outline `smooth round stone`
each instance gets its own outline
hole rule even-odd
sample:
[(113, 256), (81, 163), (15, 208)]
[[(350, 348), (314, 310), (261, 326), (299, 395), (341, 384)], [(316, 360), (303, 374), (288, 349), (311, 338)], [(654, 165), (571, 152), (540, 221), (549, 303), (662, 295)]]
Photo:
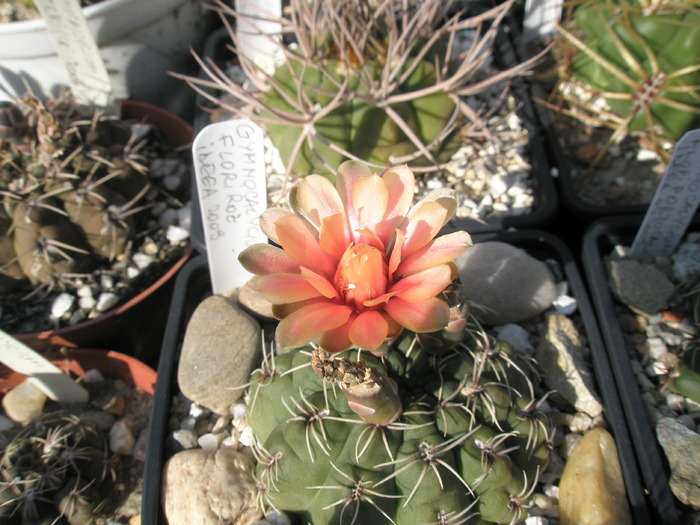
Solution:
[(544, 263), (529, 255), (523, 250), (503, 242), (492, 241), (479, 243), (468, 249), (455, 261), (459, 269), (463, 293), (470, 303), (472, 312), (485, 324), (494, 326), (525, 321), (538, 315), (550, 307), (558, 294), (554, 277)]

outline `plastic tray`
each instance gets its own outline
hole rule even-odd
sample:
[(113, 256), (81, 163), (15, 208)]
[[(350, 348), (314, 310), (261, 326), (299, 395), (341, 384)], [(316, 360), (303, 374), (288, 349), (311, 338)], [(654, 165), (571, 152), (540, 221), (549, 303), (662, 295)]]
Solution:
[(669, 486), (669, 475), (664, 456), (647, 415), (626, 348), (625, 338), (615, 308), (615, 301), (609, 288), (604, 258), (618, 244), (630, 246), (643, 218), (642, 216), (627, 216), (601, 219), (593, 223), (586, 232), (583, 239), (582, 260), (604, 341), (607, 347), (613, 375), (617, 383), (624, 412), (631, 435), (643, 482), (656, 522), (665, 525), (679, 524), (679, 508)]

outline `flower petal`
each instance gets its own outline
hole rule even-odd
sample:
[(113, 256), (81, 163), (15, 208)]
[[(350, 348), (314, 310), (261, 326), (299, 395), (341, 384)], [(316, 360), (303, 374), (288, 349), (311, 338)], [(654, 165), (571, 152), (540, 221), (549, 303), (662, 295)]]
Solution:
[(449, 323), (450, 317), (450, 310), (448, 304), (443, 300), (436, 298), (431, 298), (421, 302), (411, 303), (397, 297), (389, 299), (385, 307), (385, 311), (397, 322), (406, 328), (417, 333), (427, 333), (439, 330), (443, 328)]
[(391, 286), (389, 292), (396, 292), (395, 296), (411, 303), (420, 302), (436, 296), (441, 292), (452, 282), (453, 277), (450, 265), (446, 264), (442, 264), (409, 275), (401, 279)]
[(350, 160), (342, 163), (337, 170), (336, 179), (336, 188), (346, 211), (350, 232), (354, 232), (358, 227), (358, 219), (355, 213), (355, 207), (353, 203), (353, 187), (356, 181), (371, 174), (368, 166), (360, 161)]
[(304, 267), (300, 268), (300, 275), (310, 283), (320, 294), (329, 299), (338, 298), (339, 296), (338, 292), (331, 282), (323, 276)]
[(353, 206), (358, 219), (358, 230), (367, 229), (374, 232), (376, 225), (381, 222), (384, 217), (386, 210), (388, 198), (389, 198), (386, 186), (382, 178), (377, 175), (371, 175), (356, 180), (353, 186), (352, 191)]
[(471, 237), (466, 231), (458, 231), (441, 236), (435, 239), (422, 248), (414, 252), (403, 259), (396, 270), (396, 275), (399, 276), (419, 271), (434, 265), (446, 263), (452, 261), (472, 245)]
[(318, 175), (308, 175), (302, 179), (296, 188), (296, 199), (301, 209), (309, 220), (319, 228), (326, 217), (338, 214), (344, 215), (344, 211), (343, 204), (337, 191), (333, 184), (325, 177)]
[(318, 343), (321, 348), (330, 353), (337, 353), (351, 348), (353, 344), (349, 336), (349, 331), (354, 319), (352, 315), (348, 321), (339, 327), (325, 332), (321, 334), (318, 340)]
[(275, 227), (276, 221), (281, 217), (293, 215), (291, 211), (287, 209), (278, 207), (273, 207), (264, 211), (260, 217), (259, 223), (262, 231), (267, 237), (275, 243), (279, 244), (279, 241)]
[(336, 214), (325, 217), (321, 223), (319, 237), (319, 243), (324, 252), (340, 260), (351, 241), (350, 236), (348, 232), (344, 214)]
[(280, 245), (289, 255), (298, 261), (303, 265), (317, 269), (331, 278), (335, 273), (337, 265), (337, 261), (323, 251), (320, 246), (318, 240), (307, 227), (304, 220), (294, 214), (289, 216), (281, 217), (275, 222), (276, 230)]
[(413, 215), (406, 226), (405, 234), (406, 236), (402, 251), (405, 257), (422, 248), (434, 238), (445, 223), (448, 211), (444, 206), (437, 202), (429, 201), (423, 203), (421, 206)]
[(329, 302), (321, 302), (305, 306), (295, 311), (283, 319), (278, 325), (276, 331), (276, 337), (279, 344), (283, 347), (298, 347), (307, 344), (321, 333), (338, 328), (347, 322), (352, 312), (350, 306)]
[(388, 201), (385, 216), (381, 222), (377, 227), (377, 233), (386, 245), (393, 234), (395, 229), (401, 226), (404, 221), (413, 201), (415, 182), (415, 178), (413, 173), (406, 165), (392, 167), (388, 169), (383, 173), (382, 178), (386, 186), (388, 194)]
[(351, 341), (360, 348), (372, 351), (379, 347), (387, 337), (389, 330), (389, 324), (381, 313), (373, 310), (365, 310), (359, 314), (350, 327), (349, 336)]
[(259, 243), (245, 248), (239, 255), (238, 259), (244, 268), (255, 275), (263, 275), (273, 273), (298, 273), (300, 268), (299, 263), (290, 256), (281, 248), (267, 244)]
[(322, 294), (311, 283), (299, 274), (281, 273), (276, 273), (260, 277), (257, 283), (257, 290), (264, 295), (267, 300), (274, 304), (279, 304), (292, 303), (320, 296)]

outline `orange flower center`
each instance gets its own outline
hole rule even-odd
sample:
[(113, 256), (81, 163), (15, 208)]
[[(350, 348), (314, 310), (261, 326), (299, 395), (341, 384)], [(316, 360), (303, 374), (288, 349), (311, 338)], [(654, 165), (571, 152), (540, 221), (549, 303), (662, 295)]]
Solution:
[(334, 279), (334, 284), (346, 303), (353, 306), (358, 310), (364, 309), (364, 302), (375, 298), (385, 293), (388, 285), (387, 271), (388, 267), (384, 254), (376, 248), (367, 244), (360, 243), (350, 245), (346, 250), (338, 266)]

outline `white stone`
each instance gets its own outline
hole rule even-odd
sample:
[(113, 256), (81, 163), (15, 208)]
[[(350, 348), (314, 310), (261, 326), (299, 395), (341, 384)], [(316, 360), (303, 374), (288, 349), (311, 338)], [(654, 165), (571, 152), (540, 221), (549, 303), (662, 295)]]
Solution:
[(560, 295), (555, 298), (552, 304), (557, 314), (567, 316), (571, 315), (576, 312), (577, 308), (577, 303), (576, 299), (570, 296), (566, 295)]
[(247, 411), (247, 405), (244, 403), (235, 403), (231, 408), (231, 413), (234, 420), (242, 419), (246, 415)]
[(102, 290), (104, 290), (109, 291), (113, 289), (114, 285), (114, 277), (108, 274), (102, 274), (100, 277), (100, 286)]
[(674, 411), (679, 411), (679, 412), (683, 410), (685, 406), (685, 400), (684, 396), (669, 392), (666, 392), (665, 396), (666, 400), (666, 404), (668, 408)]
[(100, 294), (98, 298), (96, 307), (99, 312), (104, 312), (115, 306), (119, 300), (119, 296), (113, 293), (109, 292), (105, 292)]
[(202, 449), (210, 451), (214, 451), (218, 449), (220, 445), (227, 436), (224, 434), (205, 433), (197, 439), (197, 443)]
[(196, 419), (200, 419), (204, 415), (208, 414), (209, 411), (203, 407), (200, 406), (195, 403), (192, 403), (189, 408), (189, 416)]
[(648, 338), (646, 343), (648, 356), (654, 360), (659, 359), (663, 355), (669, 352), (665, 343), (662, 339), (657, 337), (652, 338)]
[(168, 175), (163, 178), (163, 185), (168, 191), (172, 191), (177, 190), (181, 186), (182, 182), (181, 178), (176, 175)]
[(97, 301), (94, 297), (90, 296), (79, 297), (78, 303), (79, 307), (84, 310), (89, 310), (93, 309), (96, 305)]
[(534, 349), (529, 339), (530, 335), (528, 331), (520, 325), (511, 323), (497, 327), (495, 330), (498, 340), (505, 342), (514, 349), (528, 353), (532, 353)]
[(79, 287), (76, 291), (76, 295), (81, 298), (88, 297), (92, 297), (93, 295), (93, 291), (91, 287), (86, 285), (84, 285)]
[(161, 227), (166, 228), (171, 225), (176, 224), (177, 220), (177, 211), (173, 208), (169, 208), (164, 210), (162, 214), (158, 217), (158, 222)]
[(193, 417), (189, 416), (182, 419), (180, 426), (181, 429), (192, 430), (194, 430), (196, 426), (197, 420)]
[(239, 439), (240, 444), (244, 446), (252, 446), (255, 440), (253, 432), (250, 427), (245, 427), (241, 432)]
[(138, 252), (133, 255), (132, 260), (137, 267), (142, 270), (148, 267), (154, 260), (153, 256), (145, 253)]
[(111, 450), (116, 453), (126, 455), (131, 455), (133, 451), (136, 441), (129, 424), (124, 420), (118, 420), (111, 428), (109, 433), (110, 447)]
[(136, 278), (141, 272), (141, 271), (138, 267), (134, 266), (131, 266), (127, 267), (126, 272), (127, 278), (132, 279)]
[(173, 225), (169, 225), (166, 233), (166, 237), (171, 245), (176, 245), (188, 239), (190, 235), (187, 229), (179, 226)]
[(51, 309), (51, 319), (61, 319), (65, 315), (70, 312), (73, 307), (75, 303), (75, 297), (68, 293), (63, 292), (57, 295), (52, 304)]

